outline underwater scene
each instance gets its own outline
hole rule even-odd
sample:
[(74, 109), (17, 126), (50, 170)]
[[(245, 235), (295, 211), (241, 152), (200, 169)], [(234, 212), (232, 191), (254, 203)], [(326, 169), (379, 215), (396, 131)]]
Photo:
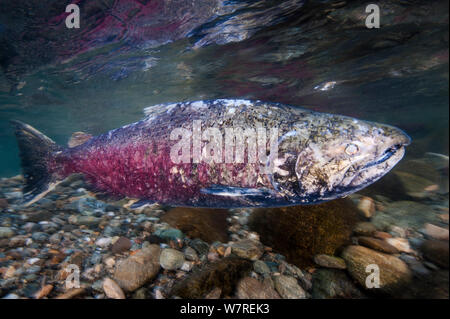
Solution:
[[(0, 0), (0, 299), (449, 299), (449, 1), (395, 0), (188, 0)], [(193, 307), (179, 313), (201, 313), (203, 309)]]

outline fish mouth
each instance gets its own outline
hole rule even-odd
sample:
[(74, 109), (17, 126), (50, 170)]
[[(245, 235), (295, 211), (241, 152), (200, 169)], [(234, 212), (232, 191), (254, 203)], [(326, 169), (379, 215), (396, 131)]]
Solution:
[(362, 169), (366, 169), (370, 167), (378, 165), (385, 162), (400, 151), (401, 150), (403, 150), (406, 145), (402, 144), (395, 144), (384, 151), (380, 157), (379, 157), (375, 160), (366, 164)]
[(399, 129), (397, 129), (399, 132), (398, 137), (396, 143), (389, 147), (377, 158), (373, 161), (366, 164), (363, 168), (364, 169), (384, 163), (390, 159), (394, 156), (400, 155), (399, 161), (403, 156), (405, 151), (405, 147), (411, 144), (411, 138), (404, 132)]

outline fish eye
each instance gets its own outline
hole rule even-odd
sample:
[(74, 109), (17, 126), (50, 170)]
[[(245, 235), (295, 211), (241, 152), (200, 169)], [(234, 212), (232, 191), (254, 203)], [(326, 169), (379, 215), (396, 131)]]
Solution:
[(345, 149), (346, 154), (351, 155), (355, 155), (359, 150), (358, 146), (354, 144), (348, 144)]

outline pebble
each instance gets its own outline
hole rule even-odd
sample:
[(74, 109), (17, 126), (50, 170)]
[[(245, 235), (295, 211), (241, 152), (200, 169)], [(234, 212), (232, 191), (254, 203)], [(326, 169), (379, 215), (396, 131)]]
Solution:
[(161, 267), (167, 270), (174, 270), (178, 269), (183, 266), (184, 261), (185, 261), (183, 253), (177, 250), (171, 248), (167, 248), (162, 250), (161, 254), (159, 259)]
[(197, 238), (191, 241), (190, 241), (189, 245), (200, 255), (206, 255), (209, 251), (209, 245), (205, 242), (200, 239)]
[(326, 268), (345, 269), (346, 269), (346, 265), (344, 260), (341, 258), (324, 254), (320, 254), (315, 256), (314, 257), (314, 262), (318, 265)]
[(379, 251), (391, 254), (395, 254), (399, 252), (398, 249), (391, 245), (387, 242), (383, 240), (370, 237), (358, 237), (358, 242), (359, 244)]
[(124, 237), (120, 237), (114, 243), (111, 248), (112, 253), (117, 254), (127, 251), (132, 247), (132, 243), (129, 239)]
[(103, 289), (107, 297), (111, 298), (112, 299), (125, 299), (125, 295), (124, 293), (118, 284), (113, 280), (109, 278), (105, 278), (103, 282)]
[(449, 239), (449, 230), (429, 223), (427, 223), (424, 230), (425, 234), (429, 237), (438, 240), (444, 240), (448, 241)]
[(96, 240), (95, 244), (100, 247), (108, 247), (112, 242), (112, 238), (110, 237), (103, 237), (105, 238), (101, 238), (97, 240)]
[(270, 274), (270, 269), (265, 262), (260, 260), (256, 260), (253, 264), (253, 268), (255, 272), (264, 276)]
[(357, 206), (360, 211), (362, 212), (363, 216), (367, 218), (371, 218), (374, 214), (376, 209), (375, 206), (375, 204), (372, 198), (368, 197), (362, 197), (359, 201)]
[(48, 241), (49, 237), (50, 236), (46, 233), (42, 232), (36, 232), (31, 235), (32, 239), (36, 242), (43, 242)]
[(264, 249), (263, 245), (259, 242), (254, 240), (249, 239), (245, 239), (240, 241), (239, 241), (232, 244), (231, 247), (232, 253), (242, 258), (250, 259), (251, 260), (255, 260), (259, 259), (262, 255), (264, 251)]
[(159, 259), (161, 250), (158, 245), (149, 245), (127, 258), (117, 262), (114, 273), (114, 279), (124, 291), (133, 291), (139, 288), (157, 275), (160, 267)]
[(238, 282), (236, 290), (236, 296), (240, 299), (280, 299), (279, 295), (274, 289), (268, 281), (261, 282), (255, 278), (249, 277), (245, 277)]
[(53, 285), (45, 285), (35, 294), (35, 298), (38, 299), (40, 299), (46, 297), (53, 289), (54, 288)]
[(306, 299), (306, 292), (300, 286), (295, 278), (283, 275), (273, 276), (274, 285), (276, 290), (280, 295), (282, 297), (286, 299)]
[(188, 261), (185, 261), (181, 267), (180, 269), (187, 272), (191, 271), (193, 267), (193, 263)]
[(73, 288), (71, 289), (70, 289), (66, 292), (62, 294), (54, 298), (56, 299), (71, 299), (78, 296), (83, 294), (86, 292), (85, 288)]
[(5, 238), (9, 238), (13, 236), (14, 236), (15, 232), (9, 227), (0, 227), (0, 239)]
[(366, 236), (370, 236), (377, 231), (376, 226), (369, 222), (361, 222), (357, 224), (356, 224), (353, 231), (357, 235)]
[(393, 237), (395, 238), (389, 238), (385, 239), (386, 242), (397, 249), (398, 251), (406, 253), (413, 253), (414, 251), (410, 246), (409, 242), (407, 239), (398, 237)]
[(196, 252), (193, 248), (189, 247), (186, 247), (184, 250), (184, 254), (186, 259), (192, 261), (196, 261), (198, 260), (198, 256)]
[(40, 229), (40, 226), (38, 224), (31, 222), (27, 222), (26, 224), (21, 227), (26, 231), (26, 232), (31, 233), (36, 231)]

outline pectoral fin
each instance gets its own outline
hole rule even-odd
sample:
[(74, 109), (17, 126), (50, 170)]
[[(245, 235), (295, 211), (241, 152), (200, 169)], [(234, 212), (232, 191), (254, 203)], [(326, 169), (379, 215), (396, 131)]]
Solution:
[(134, 203), (129, 207), (132, 209), (136, 209), (142, 207), (146, 205), (150, 205), (155, 203), (155, 201), (143, 199)]
[(247, 188), (233, 187), (217, 185), (218, 186), (213, 186), (209, 188), (205, 188), (201, 189), (201, 193), (219, 196), (236, 197), (240, 197), (259, 196), (266, 197), (272, 195), (272, 193), (270, 190), (263, 188)]

